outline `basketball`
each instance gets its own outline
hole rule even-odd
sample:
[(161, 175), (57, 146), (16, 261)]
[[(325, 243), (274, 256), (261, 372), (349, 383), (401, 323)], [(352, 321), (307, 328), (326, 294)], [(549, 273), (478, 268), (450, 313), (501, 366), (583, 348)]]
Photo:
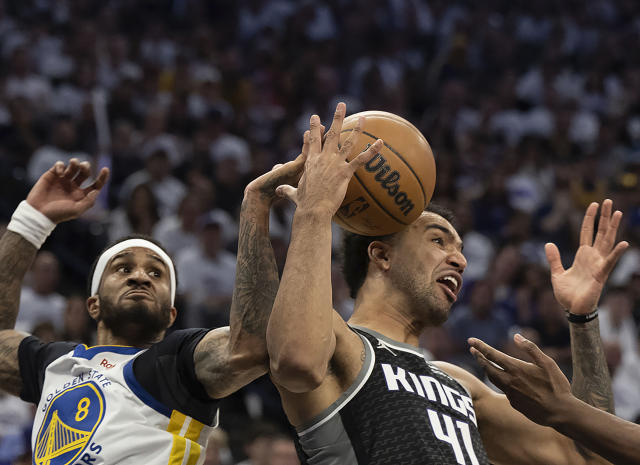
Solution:
[(434, 191), (436, 175), (435, 161), (429, 144), (420, 131), (408, 121), (394, 114), (381, 111), (366, 111), (348, 116), (343, 123), (340, 140), (341, 145), (347, 139), (355, 127), (360, 116), (366, 117), (362, 133), (347, 158), (350, 161), (378, 139), (382, 139), (384, 144), (381, 150), (366, 164), (357, 170), (350, 182), (343, 203), (334, 216), (334, 221), (346, 230), (362, 235), (371, 236), (384, 235), (398, 232), (418, 218), (430, 200)]

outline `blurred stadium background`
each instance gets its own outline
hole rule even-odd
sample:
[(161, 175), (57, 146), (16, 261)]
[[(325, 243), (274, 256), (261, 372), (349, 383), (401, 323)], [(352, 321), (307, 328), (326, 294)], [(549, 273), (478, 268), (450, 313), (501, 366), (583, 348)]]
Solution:
[[(618, 415), (636, 422), (640, 414), (640, 359), (637, 346), (640, 305), (640, 2), (633, 0), (325, 0), (0, 0), (0, 219), (2, 230), (36, 178), (57, 160), (74, 156), (113, 169), (110, 184), (94, 209), (82, 219), (59, 226), (41, 251), (22, 291), (19, 327), (47, 340), (70, 339), (91, 344), (95, 332), (84, 309), (85, 281), (91, 261), (109, 240), (131, 232), (152, 234), (167, 246), (175, 258), (181, 280), (178, 327), (226, 324), (234, 277), (236, 221), (244, 187), (249, 180), (298, 154), (303, 131), (312, 112), (327, 120), (339, 100), (346, 100), (349, 113), (376, 108), (405, 116), (423, 131), (433, 148), (438, 168), (435, 200), (456, 212), (469, 263), (463, 295), (444, 327), (427, 330), (422, 341), (427, 356), (457, 363), (483, 376), (467, 352), (465, 340), (471, 334), (518, 356), (509, 339), (516, 329), (541, 345), (570, 374), (569, 330), (562, 310), (553, 299), (542, 244), (553, 240), (570, 259), (576, 249), (577, 229), (586, 205), (609, 197), (625, 214), (621, 234), (632, 245), (613, 274), (601, 302), (600, 324), (612, 375)], [(276, 393), (267, 379), (261, 379), (224, 401), (221, 429), (214, 434), (206, 464), (236, 464), (279, 465), (298, 464)], [(0, 392), (0, 464), (30, 463), (31, 407)], [(273, 209), (271, 235), (280, 267), (284, 263), (293, 208), (284, 202)], [(337, 264), (334, 271), (334, 305), (346, 319), (353, 307)], [(338, 256), (340, 231), (336, 229), (334, 250)]]

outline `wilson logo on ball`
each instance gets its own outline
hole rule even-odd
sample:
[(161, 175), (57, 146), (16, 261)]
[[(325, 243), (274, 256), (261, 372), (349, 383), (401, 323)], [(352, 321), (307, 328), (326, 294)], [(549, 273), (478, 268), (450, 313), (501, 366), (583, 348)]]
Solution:
[(400, 190), (400, 184), (399, 182), (401, 177), (398, 171), (392, 169), (384, 157), (379, 153), (365, 165), (366, 172), (375, 173), (374, 178), (387, 193), (389, 196), (394, 198), (394, 202), (399, 206), (401, 212), (406, 216), (412, 211), (415, 206), (406, 193)]

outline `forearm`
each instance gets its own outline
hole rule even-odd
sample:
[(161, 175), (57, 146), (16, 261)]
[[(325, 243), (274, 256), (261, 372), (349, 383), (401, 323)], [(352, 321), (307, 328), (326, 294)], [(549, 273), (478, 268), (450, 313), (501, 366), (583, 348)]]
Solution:
[(269, 205), (250, 196), (243, 201), (240, 218), (236, 275), (230, 315), (231, 338), (229, 347), (232, 358), (248, 369), (255, 364), (262, 365), (266, 373), (268, 360), (265, 336), (269, 317), (278, 288), (279, 280), (277, 267), (269, 236)]
[(8, 230), (0, 239), (0, 330), (5, 329), (13, 329), (18, 315), (21, 286), (25, 275), (34, 260), (37, 250), (33, 245), (18, 234)]
[(613, 463), (640, 463), (640, 425), (625, 421), (613, 415), (584, 403), (577, 398), (565, 404), (564, 412), (554, 426), (556, 430), (580, 443)]
[(331, 280), (331, 218), (321, 213), (298, 211), (294, 217), (291, 242), (283, 275), (267, 330), (267, 341), (272, 370), (277, 382), (280, 371), (286, 372), (285, 366), (295, 371), (299, 369), (302, 375), (309, 371), (322, 377), (335, 346), (335, 340), (333, 332), (333, 322)]
[(570, 323), (573, 372), (572, 383), (572, 391), (575, 396), (588, 404), (611, 413), (615, 413), (610, 377), (599, 330), (599, 322), (597, 318), (586, 323)]

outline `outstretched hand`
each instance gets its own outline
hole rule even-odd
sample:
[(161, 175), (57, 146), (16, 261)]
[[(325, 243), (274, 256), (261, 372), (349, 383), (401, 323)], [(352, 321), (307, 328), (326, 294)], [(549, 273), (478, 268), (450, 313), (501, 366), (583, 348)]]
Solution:
[(569, 382), (555, 362), (540, 350), (537, 345), (518, 334), (514, 336), (515, 344), (529, 355), (534, 363), (529, 363), (507, 355), (476, 338), (469, 338), (470, 351), (484, 369), (491, 382), (504, 392), (512, 406), (536, 423), (547, 426), (553, 425), (561, 408), (572, 396)]
[(76, 218), (92, 207), (100, 191), (105, 184), (109, 176), (109, 168), (102, 168), (95, 180), (89, 186), (82, 188), (81, 186), (89, 177), (91, 173), (91, 167), (89, 162), (80, 162), (73, 157), (66, 166), (62, 161), (58, 161), (46, 172), (40, 177), (27, 196), (26, 201), (33, 207), (45, 215), (56, 224)]
[(549, 263), (554, 294), (558, 302), (566, 309), (576, 314), (587, 314), (593, 311), (597, 304), (605, 283), (611, 271), (628, 246), (626, 241), (615, 243), (617, 233), (623, 213), (619, 211), (612, 212), (612, 201), (608, 199), (603, 202), (598, 229), (595, 239), (593, 237), (594, 225), (599, 203), (591, 203), (586, 211), (583, 221), (580, 234), (580, 244), (571, 267), (565, 270), (561, 262), (559, 250), (555, 244), (549, 243), (545, 245), (545, 252)]
[(305, 145), (308, 151), (303, 174), (297, 188), (290, 184), (282, 184), (276, 191), (279, 196), (292, 200), (300, 210), (310, 210), (323, 211), (333, 216), (344, 199), (349, 182), (356, 170), (374, 157), (382, 147), (383, 141), (379, 139), (364, 151), (350, 161), (346, 160), (361, 133), (364, 119), (360, 119), (348, 138), (340, 147), (339, 143), (342, 126), (346, 113), (346, 105), (342, 102), (337, 105), (332, 124), (327, 133), (323, 144), (321, 130), (322, 126), (318, 115), (313, 115), (310, 120), (310, 130), (305, 133)]

